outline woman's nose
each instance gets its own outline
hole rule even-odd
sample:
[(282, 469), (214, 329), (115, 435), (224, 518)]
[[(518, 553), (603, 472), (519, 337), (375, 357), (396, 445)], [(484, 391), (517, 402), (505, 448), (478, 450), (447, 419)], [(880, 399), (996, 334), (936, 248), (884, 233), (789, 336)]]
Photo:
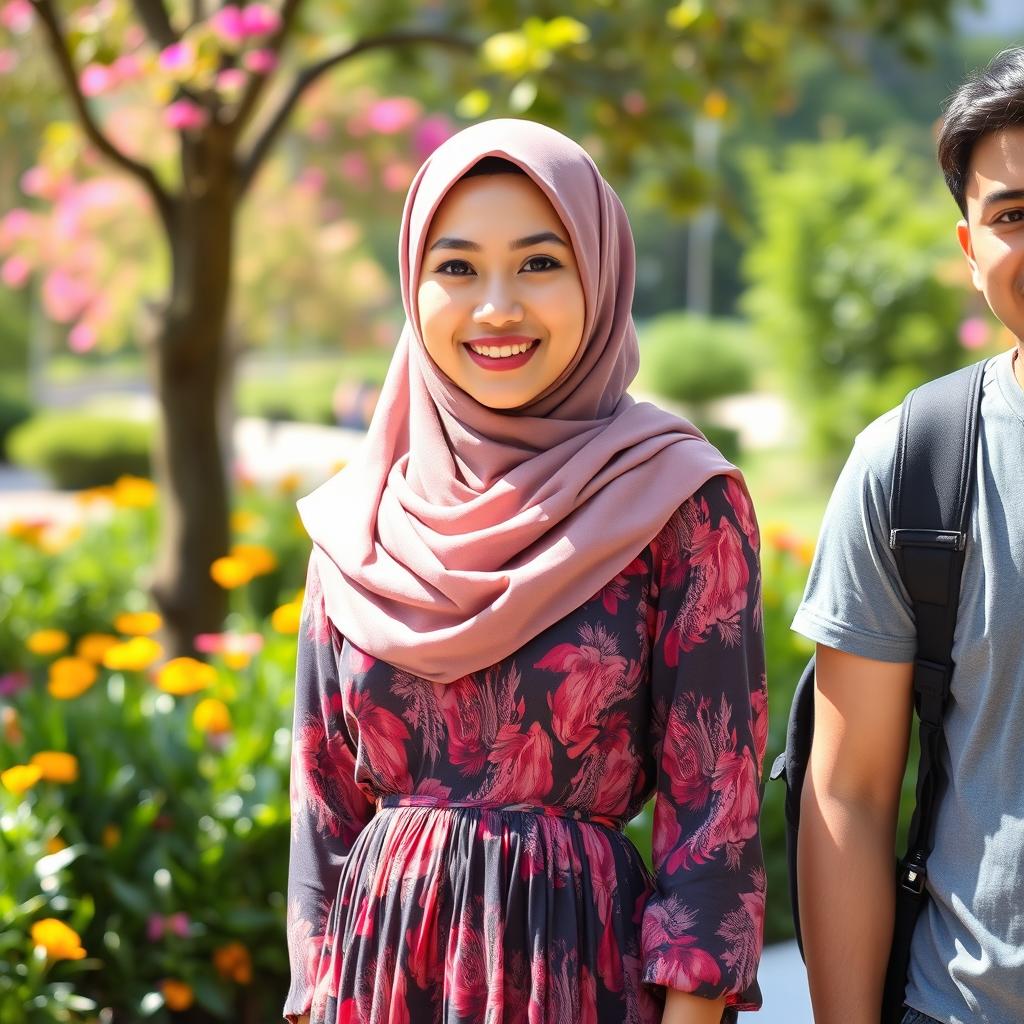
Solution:
[(498, 325), (521, 321), (524, 315), (523, 307), (514, 294), (514, 290), (506, 282), (492, 281), (487, 286), (485, 292), (473, 313), (474, 322), (481, 324)]

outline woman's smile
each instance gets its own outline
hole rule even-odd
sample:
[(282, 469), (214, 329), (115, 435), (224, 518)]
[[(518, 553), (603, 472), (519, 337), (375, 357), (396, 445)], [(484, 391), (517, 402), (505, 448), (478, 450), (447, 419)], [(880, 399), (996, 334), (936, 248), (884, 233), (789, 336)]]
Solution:
[(504, 335), (496, 337), (481, 337), (463, 343), (469, 357), (478, 365), (488, 370), (503, 371), (516, 369), (523, 366), (529, 361), (540, 344), (540, 339), (519, 335)]

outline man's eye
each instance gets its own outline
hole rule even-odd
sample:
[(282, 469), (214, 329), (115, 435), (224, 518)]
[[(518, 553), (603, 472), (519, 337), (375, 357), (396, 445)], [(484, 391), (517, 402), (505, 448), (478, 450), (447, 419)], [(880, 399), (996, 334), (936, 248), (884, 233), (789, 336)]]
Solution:
[(539, 272), (557, 268), (561, 266), (559, 262), (553, 258), (548, 256), (541, 255), (532, 257), (526, 261), (523, 267), (531, 272)]
[(473, 274), (473, 269), (467, 261), (457, 259), (447, 261), (439, 266), (435, 272), (452, 276), (467, 276)]
[(1024, 210), (1020, 209), (1013, 209), (1002, 212), (996, 219), (998, 223), (1017, 223), (1024, 219)]

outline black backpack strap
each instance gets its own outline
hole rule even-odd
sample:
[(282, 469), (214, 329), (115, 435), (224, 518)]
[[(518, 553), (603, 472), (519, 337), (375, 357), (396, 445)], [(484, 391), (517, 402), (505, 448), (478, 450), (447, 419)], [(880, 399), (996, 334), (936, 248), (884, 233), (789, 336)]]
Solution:
[(928, 856), (932, 849), (938, 797), (944, 779), (941, 764), (942, 728), (954, 666), (952, 652), (968, 526), (969, 505), (975, 474), (978, 424), (984, 365), (983, 361), (911, 391), (902, 406), (890, 505), (891, 544), (902, 580), (912, 601), (917, 631), (917, 647), (913, 678), (914, 703), (919, 719), (920, 753), (914, 814), (909, 828), (907, 854), (899, 864), (897, 883), (896, 919), (883, 1008), (883, 1021), (900, 1019), (913, 926), (924, 903)]

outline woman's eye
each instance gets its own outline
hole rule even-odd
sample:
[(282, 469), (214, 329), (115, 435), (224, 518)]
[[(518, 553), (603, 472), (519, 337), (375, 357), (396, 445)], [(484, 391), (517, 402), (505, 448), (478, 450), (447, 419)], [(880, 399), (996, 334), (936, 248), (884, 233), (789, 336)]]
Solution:
[(1017, 223), (1024, 220), (1024, 210), (1020, 209), (1012, 209), (1002, 212), (995, 220), (1000, 223)]
[(557, 268), (561, 266), (559, 262), (553, 258), (548, 256), (541, 255), (532, 257), (526, 261), (523, 267), (531, 272), (539, 272)]
[(467, 276), (473, 274), (473, 269), (467, 261), (457, 259), (447, 261), (438, 267), (435, 272), (452, 276)]

